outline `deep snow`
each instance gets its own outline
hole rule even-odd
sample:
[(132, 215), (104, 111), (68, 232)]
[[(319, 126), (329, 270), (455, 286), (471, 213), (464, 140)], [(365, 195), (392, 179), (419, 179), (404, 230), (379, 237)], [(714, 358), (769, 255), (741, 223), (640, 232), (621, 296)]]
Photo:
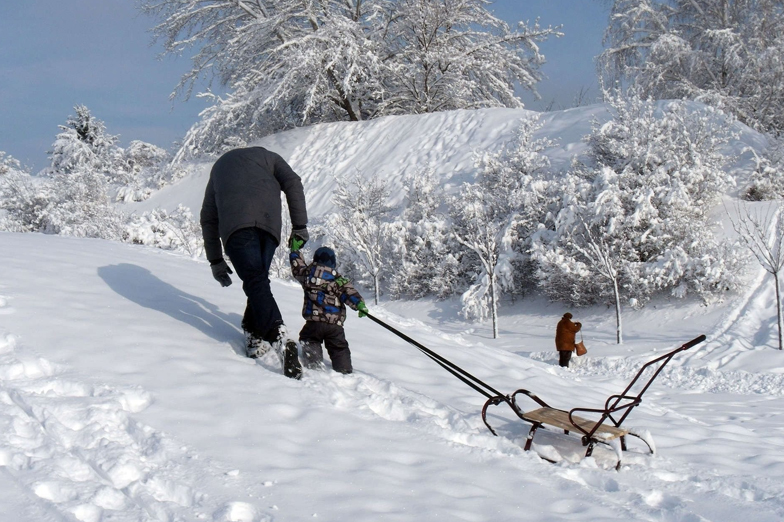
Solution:
[[(565, 308), (532, 297), (501, 307), (500, 339), (492, 339), (490, 325), (462, 322), (453, 301), (386, 302), (372, 312), (503, 392), (527, 387), (555, 407), (599, 407), (611, 393), (618, 393), (644, 362), (704, 332), (709, 340), (675, 359), (658, 378), (628, 424), (651, 434), (658, 453), (649, 456), (633, 439), (620, 472), (613, 471), (614, 453), (601, 447), (586, 460), (576, 439), (553, 431), (537, 433), (534, 453), (521, 451), (528, 426), (496, 407), (490, 417), (502, 436), (492, 437), (480, 420), (483, 398), (409, 345), (367, 320), (351, 314), (346, 327), (357, 373), (307, 372), (300, 382), (284, 378), (274, 354), (256, 362), (244, 357), (239, 323), (245, 299), (238, 282), (224, 290), (212, 278), (206, 262), (163, 251), (102, 241), (40, 235), (0, 234), (0, 520), (17, 522), (82, 521), (392, 521), (446, 520), (455, 521), (778, 521), (784, 519), (784, 404), (784, 354), (775, 349), (775, 316), (770, 278), (752, 268), (747, 290), (708, 307), (693, 301), (657, 300), (641, 311), (625, 310), (623, 346), (614, 345), (614, 312), (602, 307), (572, 311), (583, 324), (588, 353), (570, 369), (558, 368), (553, 343), (554, 326)], [(354, 169), (399, 180), (403, 172), (432, 163), (452, 182), (472, 178), (472, 151), (480, 144), (492, 148), (509, 139), (524, 111), (495, 110), (385, 119), (357, 124), (332, 124), (271, 137), (264, 144), (283, 153), (303, 176), (314, 216), (330, 211), (328, 201), (316, 195), (329, 187), (328, 175)], [(543, 132), (562, 138), (553, 160), (567, 162), (600, 106), (550, 114)], [(199, 209), (205, 169), (138, 206), (184, 204)], [(291, 332), (300, 329), (301, 288), (292, 282), (274, 281), (273, 288)], [(748, 132), (736, 150), (759, 138)], [(561, 460), (551, 465), (536, 453)]]

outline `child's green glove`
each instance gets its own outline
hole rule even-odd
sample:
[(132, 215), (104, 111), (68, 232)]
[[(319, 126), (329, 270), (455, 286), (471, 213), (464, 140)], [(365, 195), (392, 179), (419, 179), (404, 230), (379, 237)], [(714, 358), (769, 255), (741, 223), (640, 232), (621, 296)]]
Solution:
[(358, 316), (361, 318), (367, 316), (368, 312), (369, 312), (364, 302), (365, 301), (360, 301), (357, 306), (358, 312)]
[(301, 249), (305, 242), (306, 241), (296, 236), (292, 236), (290, 242), (290, 247), (293, 252), (297, 252)]

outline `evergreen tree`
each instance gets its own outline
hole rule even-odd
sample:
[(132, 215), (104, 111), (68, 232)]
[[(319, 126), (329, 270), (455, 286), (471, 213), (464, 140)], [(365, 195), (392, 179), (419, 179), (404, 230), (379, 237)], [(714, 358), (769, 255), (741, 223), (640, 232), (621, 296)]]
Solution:
[(416, 298), (432, 295), (442, 299), (451, 295), (463, 284), (466, 271), (462, 270), (460, 249), (451, 232), (448, 216), (441, 212), (442, 203), (446, 200), (440, 177), (431, 169), (424, 169), (408, 177), (405, 182), (406, 197), (406, 207), (399, 219), (394, 220), (391, 224), (393, 228), (392, 237), (402, 239), (393, 242), (391, 255), (394, 257), (389, 270), (388, 285), (390, 293), (396, 297), (406, 296)]
[(93, 116), (88, 108), (83, 105), (78, 105), (74, 107), (76, 114), (68, 117), (65, 125), (58, 126), (62, 130), (57, 136), (50, 154), (51, 162), (49, 173), (53, 175), (58, 173), (67, 174), (80, 170), (94, 170), (112, 177), (122, 151), (116, 145), (119, 137), (108, 134), (104, 123)]

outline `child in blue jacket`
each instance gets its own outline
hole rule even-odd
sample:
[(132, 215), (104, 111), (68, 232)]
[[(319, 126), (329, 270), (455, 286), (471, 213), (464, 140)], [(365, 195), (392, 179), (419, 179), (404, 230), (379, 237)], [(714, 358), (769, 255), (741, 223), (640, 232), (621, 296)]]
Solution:
[(290, 260), (293, 276), (303, 287), (305, 294), (302, 314), (306, 322), (299, 335), (305, 365), (309, 368), (317, 368), (323, 365), (322, 342), (326, 348), (334, 371), (346, 374), (352, 373), (353, 369), (349, 347), (343, 327), (346, 317), (346, 305), (359, 312), (359, 317), (364, 317), (368, 311), (362, 297), (347, 278), (341, 276), (336, 269), (336, 257), (334, 251), (327, 247), (321, 247), (316, 250), (311, 264), (306, 264), (299, 252), (303, 243), (296, 238), (292, 238)]

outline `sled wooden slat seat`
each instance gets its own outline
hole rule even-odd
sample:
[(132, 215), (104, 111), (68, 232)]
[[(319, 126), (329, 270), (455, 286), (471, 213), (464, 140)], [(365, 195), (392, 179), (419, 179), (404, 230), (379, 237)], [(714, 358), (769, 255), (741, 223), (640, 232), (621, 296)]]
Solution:
[[(622, 426), (631, 411), (641, 403), (643, 395), (669, 361), (678, 353), (688, 349), (704, 341), (706, 336), (702, 335), (677, 348), (654, 359), (643, 365), (621, 394), (609, 396), (605, 401), (603, 408), (586, 408), (580, 407), (567, 410), (553, 408), (535, 394), (525, 389), (520, 389), (507, 396), (490, 397), (483, 408), (482, 415), (485, 424), (492, 433), (497, 434), (487, 421), (487, 412), (488, 406), (507, 403), (520, 418), (532, 424), (524, 448), (527, 452), (532, 446), (534, 436), (539, 428), (549, 426), (561, 429), (567, 434), (572, 433), (580, 437), (582, 445), (587, 447), (585, 457), (591, 456), (595, 444), (609, 444), (615, 448), (618, 456), (616, 469), (620, 469), (622, 452), (626, 450), (626, 437), (630, 435), (638, 438), (644, 442), (652, 453), (653, 449), (646, 439)], [(525, 413), (517, 403), (518, 395), (525, 395), (541, 407)], [(636, 385), (646, 370), (653, 367), (652, 375), (641, 385)], [(597, 419), (592, 420), (581, 415)]]
[(594, 437), (607, 441), (628, 435), (629, 431), (628, 429), (605, 425), (593, 420), (589, 420), (581, 417), (574, 416), (570, 419), (569, 412), (552, 408), (543, 407), (523, 414), (523, 419), (533, 423), (537, 423), (549, 425), (562, 429), (567, 433), (575, 430), (575, 425), (588, 433), (594, 430), (595, 426)]

